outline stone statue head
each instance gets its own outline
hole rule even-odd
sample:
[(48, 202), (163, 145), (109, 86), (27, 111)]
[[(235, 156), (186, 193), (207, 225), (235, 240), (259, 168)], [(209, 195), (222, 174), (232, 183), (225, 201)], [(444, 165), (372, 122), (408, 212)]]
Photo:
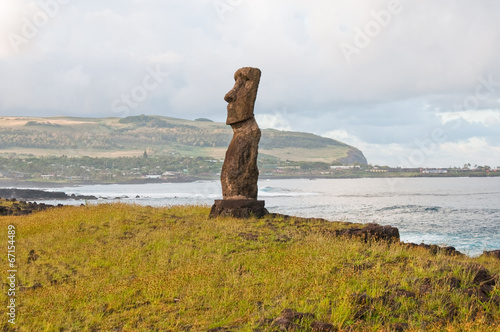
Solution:
[(235, 84), (231, 91), (226, 94), (224, 100), (229, 103), (227, 107), (228, 113), (226, 124), (230, 125), (247, 120), (254, 117), (254, 106), (257, 94), (258, 86), (260, 81), (261, 73), (259, 68), (245, 67), (237, 70), (234, 76)]

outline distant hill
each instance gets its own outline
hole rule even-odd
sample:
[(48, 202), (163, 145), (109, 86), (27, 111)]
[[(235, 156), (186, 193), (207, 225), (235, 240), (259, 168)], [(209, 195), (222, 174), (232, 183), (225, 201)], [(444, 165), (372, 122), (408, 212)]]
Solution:
[[(198, 119), (194, 121), (158, 116), (139, 115), (122, 118), (97, 118), (51, 117), (40, 118), (28, 117), (0, 117), (0, 154), (15, 153), (19, 154), (46, 155), (54, 155), (104, 157), (141, 156), (146, 150), (148, 155), (170, 155), (199, 156), (223, 159), (232, 136), (232, 131), (229, 126), (206, 119)], [(260, 155), (282, 160), (347, 164), (367, 164), (366, 158), (360, 150), (339, 141), (306, 133), (281, 131), (270, 129), (263, 129), (259, 150)]]

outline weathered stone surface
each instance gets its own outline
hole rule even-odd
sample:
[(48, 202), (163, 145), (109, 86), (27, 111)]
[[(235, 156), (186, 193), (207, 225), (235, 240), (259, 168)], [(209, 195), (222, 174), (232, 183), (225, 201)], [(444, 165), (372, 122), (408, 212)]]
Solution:
[(241, 199), (257, 199), (257, 193), (258, 189), (257, 184), (259, 173), (257, 166), (258, 145), (261, 134), (260, 130), (254, 118), (232, 125), (234, 135), (226, 153), (225, 161), (222, 168), (221, 175), (221, 179), (223, 198), (228, 200)]
[(317, 321), (311, 323), (311, 326), (310, 326), (313, 332), (327, 332), (334, 331), (336, 330), (334, 325)]
[(261, 74), (260, 70), (256, 68), (245, 67), (238, 70), (235, 74), (235, 86), (226, 94), (225, 99), (228, 103), (227, 109), (228, 114), (226, 123), (233, 128), (233, 137), (226, 153), (221, 173), (221, 180), (223, 201), (216, 201), (211, 210), (210, 217), (215, 217), (220, 215), (246, 218), (253, 215), (261, 218), (267, 211), (264, 207), (264, 201), (258, 202), (257, 197), (258, 189), (257, 185), (259, 172), (257, 165), (258, 146), (261, 136), (261, 132), (254, 117), (254, 106)]
[(261, 75), (260, 68), (244, 67), (237, 70), (234, 76), (235, 84), (233, 88), (226, 94), (224, 99), (229, 103), (227, 108), (228, 114), (226, 124), (230, 125), (250, 119), (254, 117), (254, 106)]
[(409, 328), (409, 325), (406, 323), (394, 323), (396, 324), (392, 324), (392, 330), (396, 332), (403, 332)]
[[(14, 199), (9, 200), (14, 203), (9, 206), (0, 206), (0, 216), (8, 216), (12, 215), (17, 216), (30, 214), (34, 212), (46, 210), (47, 209), (56, 207), (52, 205), (47, 205), (44, 203), (39, 204), (35, 202), (18, 201)], [(64, 205), (58, 203), (57, 207), (61, 207)]]
[(228, 111), (227, 124), (231, 125), (234, 133), (233, 138), (226, 153), (221, 175), (222, 190), (224, 199), (257, 199), (257, 184), (259, 172), (257, 166), (258, 145), (261, 136), (261, 132), (255, 120), (253, 110), (261, 74), (260, 70), (256, 68), (245, 67), (238, 70), (235, 74), (235, 84), (232, 90), (226, 94), (225, 99), (228, 103), (227, 109)]
[(265, 208), (265, 202), (258, 200), (216, 200), (210, 211), (210, 217), (213, 218), (219, 216), (226, 216), (240, 218), (248, 218), (252, 216), (259, 218), (267, 214), (268, 212)]
[(375, 240), (381, 240), (391, 242), (399, 242), (400, 238), (399, 231), (397, 228), (390, 226), (383, 226), (376, 224), (371, 223), (362, 228), (351, 228), (339, 231), (337, 231), (337, 235), (344, 236), (361, 237), (364, 241)]
[(414, 243), (406, 243), (404, 244), (408, 247), (418, 248), (423, 248), (428, 250), (433, 254), (443, 253), (444, 254), (450, 256), (464, 256), (464, 254), (460, 252), (455, 248), (451, 246), (443, 247), (436, 245), (429, 245), (422, 243), (418, 244), (418, 245)]
[(42, 190), (27, 189), (9, 188), (0, 188), (0, 197), (8, 199), (14, 199), (27, 201), (42, 200), (65, 200), (69, 199), (86, 200), (95, 200), (98, 198), (94, 196), (76, 195), (69, 195), (63, 192), (53, 192)]
[(486, 256), (494, 257), (498, 259), (500, 259), (500, 250), (495, 250), (491, 251), (483, 251), (483, 255)]
[(311, 313), (308, 313), (298, 312), (293, 309), (284, 309), (281, 313), (280, 318), (288, 319), (294, 321), (303, 320), (301, 319), (308, 318), (315, 318), (315, 315)]
[(470, 272), (474, 274), (475, 276), (472, 282), (473, 286), (466, 289), (464, 291), (465, 294), (471, 296), (475, 296), (484, 302), (489, 301), (490, 294), (494, 289), (498, 279), (498, 275), (491, 275), (487, 269), (481, 265), (477, 264), (471, 264), (468, 268)]

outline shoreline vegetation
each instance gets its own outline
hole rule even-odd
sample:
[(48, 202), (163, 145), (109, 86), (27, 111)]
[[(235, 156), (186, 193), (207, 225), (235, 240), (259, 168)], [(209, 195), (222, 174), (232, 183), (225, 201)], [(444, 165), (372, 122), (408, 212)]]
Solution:
[[(116, 203), (99, 205), (56, 207), (27, 215), (0, 217), (1, 234), (7, 238), (7, 225), (15, 225), (18, 236), (16, 240), (19, 293), (16, 326), (11, 326), (3, 314), (0, 324), (4, 330), (35, 331), (85, 330), (94, 331), (283, 331), (496, 331), (500, 330), (500, 259), (492, 255), (471, 258), (446, 248), (420, 246), (400, 243), (397, 229), (387, 226), (365, 225), (271, 214), (261, 219), (208, 218), (209, 206), (178, 206), (158, 208)], [(1, 255), (0, 264), (7, 266), (6, 256)], [(2, 292), (1, 301), (6, 304), (6, 292)], [(2, 200), (2, 204), (20, 203)]]
[[(6, 156), (32, 157), (36, 156), (99, 157), (114, 158), (137, 156), (159, 157), (160, 156), (179, 159), (198, 158), (218, 160), (223, 159), (233, 134), (231, 128), (224, 123), (218, 123), (210, 121), (194, 121), (151, 115), (141, 115), (122, 118), (90, 118), (56, 117), (37, 118), (29, 117), (0, 117), (0, 154)], [(360, 150), (339, 141), (307, 133), (281, 131), (270, 129), (263, 129), (258, 153), (271, 161), (336, 162), (346, 164), (360, 163), (366, 165), (366, 159)]]
[[(198, 119), (194, 121), (149, 115), (141, 115), (122, 118), (84, 118), (62, 117), (35, 118), (31, 117), (0, 117), (0, 186), (19, 181), (24, 183), (50, 186), (81, 184), (179, 182), (215, 179), (219, 177), (224, 157), (233, 133), (225, 123), (216, 123), (206, 119)], [(258, 166), (261, 179), (316, 178), (442, 177), (500, 176), (500, 165), (476, 165), (469, 163), (441, 168), (421, 168), (414, 162), (402, 158), (401, 162), (405, 167), (392, 167), (381, 165), (370, 165), (359, 149), (339, 141), (307, 133), (292, 132), (264, 129), (259, 146)]]
[[(73, 179), (48, 180), (42, 178), (26, 179), (20, 178), (16, 179), (10, 178), (0, 178), (0, 188), (52, 188), (73, 186), (90, 185), (123, 184), (174, 183), (186, 183), (190, 182), (220, 180), (220, 175), (216, 174), (205, 174), (200, 176), (158, 177), (145, 177), (115, 180), (102, 180), (98, 181), (84, 180), (79, 178)], [(489, 172), (483, 171), (469, 171), (471, 172), (429, 173), (405, 172), (366, 172), (365, 174), (353, 173), (313, 174), (291, 174), (269, 175), (260, 175), (259, 179), (263, 180), (296, 179), (308, 179), (312, 180), (319, 179), (346, 179), (369, 178), (448, 178), (467, 177), (471, 178), (482, 177), (500, 177), (500, 171), (493, 171)]]

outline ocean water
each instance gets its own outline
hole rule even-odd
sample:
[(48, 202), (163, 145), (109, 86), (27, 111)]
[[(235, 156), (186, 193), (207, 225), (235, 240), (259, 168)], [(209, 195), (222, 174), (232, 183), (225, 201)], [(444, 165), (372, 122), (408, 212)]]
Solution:
[[(337, 220), (364, 223), (374, 222), (384, 225), (390, 225), (400, 228), (401, 241), (452, 246), (472, 257), (481, 254), (483, 250), (491, 250), (500, 249), (500, 178), (421, 178), (395, 179), (321, 179), (263, 180), (259, 182), (259, 199), (265, 200), (267, 209), (273, 212), (305, 217), (318, 217), (333, 221)], [(200, 182), (129, 185), (99, 185), (50, 189), (65, 192), (69, 194), (94, 195), (99, 197), (99, 201), (89, 201), (90, 205), (118, 201), (155, 206), (165, 206), (182, 204), (199, 205), (211, 205), (215, 199), (221, 199), (221, 189), (219, 181), (198, 181)], [(45, 201), (46, 203), (81, 204), (81, 201)]]

